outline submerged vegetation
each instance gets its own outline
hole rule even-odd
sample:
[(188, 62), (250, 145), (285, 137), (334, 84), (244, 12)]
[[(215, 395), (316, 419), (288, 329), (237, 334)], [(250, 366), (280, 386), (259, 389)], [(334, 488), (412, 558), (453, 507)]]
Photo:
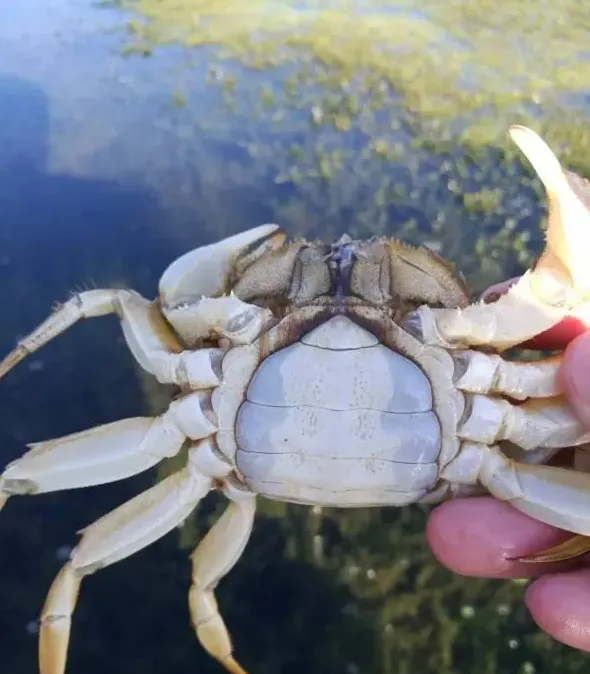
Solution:
[[(123, 51), (157, 56), (168, 47), (183, 47), (196, 58), (179, 88), (171, 85), (170, 104), (185, 109), (185, 119), (198, 110), (199, 100), (191, 91), (202, 76), (219, 91), (219, 113), (197, 116), (197, 123), (206, 136), (245, 148), (252, 162), (243, 171), (253, 171), (257, 185), (270, 176), (281, 189), (268, 188), (268, 199), (275, 202), (274, 219), (298, 234), (331, 236), (344, 228), (356, 235), (392, 233), (414, 242), (426, 242), (459, 264), (477, 292), (503, 275), (514, 275), (531, 261), (541, 244), (542, 188), (509, 140), (507, 130), (512, 123), (526, 123), (541, 133), (570, 167), (585, 172), (590, 146), (586, 90), (590, 75), (587, 41), (590, 19), (573, 0), (558, 5), (464, 0), (412, 2), (408, 0), (340, 0), (295, 2), (283, 0), (113, 0), (127, 15)], [(204, 76), (203, 59), (209, 66)]]
[[(280, 69), (276, 89), (261, 89), (261, 97), (267, 103), (305, 108), (315, 123), (330, 124), (344, 132), (369, 121), (370, 113), (385, 109), (390, 121), (399, 120), (400, 105), (408, 124), (420, 124), (421, 141), (443, 150), (459, 142), (478, 150), (493, 145), (508, 149), (505, 130), (512, 123), (532, 124), (550, 142), (560, 147), (566, 160), (585, 164), (590, 144), (585, 108), (590, 69), (587, 47), (590, 19), (579, 3), (569, 0), (557, 5), (532, 1), (506, 2), (463, 0), (426, 0), (418, 5), (410, 0), (326, 0), (322, 2), (291, 2), (284, 0), (119, 0), (115, 3), (129, 12), (127, 51), (147, 54), (166, 44), (213, 48), (216, 59), (237, 61), (255, 72)], [(228, 93), (235, 87), (235, 74), (218, 77)], [(561, 113), (567, 108), (567, 127)]]

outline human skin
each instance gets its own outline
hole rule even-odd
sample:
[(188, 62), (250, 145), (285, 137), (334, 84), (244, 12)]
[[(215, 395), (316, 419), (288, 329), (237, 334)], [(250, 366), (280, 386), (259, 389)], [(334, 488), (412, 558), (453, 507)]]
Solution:
[[(538, 626), (556, 639), (570, 646), (585, 651), (590, 651), (590, 566), (579, 561), (574, 562), (535, 564), (510, 561), (515, 557), (542, 550), (566, 539), (570, 536), (562, 531), (536, 521), (505, 503), (489, 497), (474, 497), (446, 502), (432, 511), (426, 530), (428, 543), (439, 561), (454, 572), (467, 576), (497, 578), (535, 578), (526, 590), (525, 602)], [(564, 358), (560, 373), (562, 388), (579, 417), (590, 427), (590, 330), (576, 322), (568, 320), (526, 345), (541, 349), (565, 348)], [(505, 291), (511, 281), (489, 289), (484, 295), (484, 300), (496, 293)]]

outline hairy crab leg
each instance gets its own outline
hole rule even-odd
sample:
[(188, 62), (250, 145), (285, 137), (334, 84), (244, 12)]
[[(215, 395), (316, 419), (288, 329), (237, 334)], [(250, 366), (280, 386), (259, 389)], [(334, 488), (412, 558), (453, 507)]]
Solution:
[(554, 356), (536, 361), (508, 361), (496, 354), (487, 354), (476, 351), (452, 352), (456, 365), (454, 381), (457, 388), (463, 391), (473, 393), (506, 395), (516, 400), (524, 400), (528, 398), (544, 398), (556, 396), (561, 393), (561, 388), (557, 377), (562, 358), (561, 356)]
[(202, 443), (189, 450), (189, 461), (185, 467), (101, 518), (82, 531), (82, 539), (72, 552), (69, 561), (62, 569), (53, 582), (42, 610), (39, 643), (39, 660), (40, 674), (64, 674), (66, 663), (72, 614), (75, 608), (80, 582), (83, 577), (125, 558), (148, 546), (180, 525), (215, 485), (215, 480), (225, 477), (231, 470), (231, 466), (212, 451), (209, 445)]
[(576, 534), (590, 535), (590, 474), (564, 468), (542, 465), (530, 465), (517, 462), (509, 458), (496, 446), (489, 446), (481, 443), (465, 442), (456, 458), (447, 465), (442, 474), (443, 478), (455, 483), (472, 484), (479, 482), (495, 497), (501, 500), (510, 502), (514, 507), (540, 521)]
[(219, 580), (231, 570), (240, 558), (251, 534), (255, 514), (256, 502), (255, 495), (228, 481), (224, 488), (224, 492), (231, 502), (223, 514), (191, 555), (192, 567), (192, 584), (189, 594), (189, 605), (192, 622), (200, 642), (207, 652), (216, 659), (232, 674), (247, 674), (233, 658), (231, 640), (223, 620), (219, 612), (214, 592)]
[(587, 261), (587, 252), (590, 248), (590, 184), (582, 178), (562, 168), (553, 152), (535, 132), (524, 127), (516, 126), (511, 128), (511, 136), (531, 163), (546, 188), (549, 207), (549, 216), (545, 250), (535, 267), (529, 271), (498, 300), (488, 304), (481, 302), (460, 310), (419, 308), (409, 320), (409, 325), (418, 324), (426, 342), (452, 348), (477, 345), (484, 345), (504, 349), (520, 344), (548, 330), (567, 317), (577, 318), (585, 325), (590, 326), (590, 268)]
[(122, 420), (59, 438), (29, 445), (31, 449), (20, 458), (9, 464), (0, 478), (0, 494), (4, 495), (4, 499), (13, 494), (36, 494), (108, 483), (126, 478), (148, 469), (165, 457), (175, 456), (181, 449), (187, 437), (196, 440), (208, 437), (217, 430), (215, 416), (210, 407), (210, 394), (203, 392), (195, 392), (172, 402), (166, 412), (156, 418), (144, 417)]
[(538, 448), (561, 448), (572, 447), (590, 441), (590, 432), (576, 416), (563, 397), (540, 399), (530, 399), (519, 405), (514, 405), (506, 400), (475, 394), (466, 394), (468, 416), (458, 428), (458, 436), (463, 439), (490, 444), (502, 440), (508, 440), (524, 450), (532, 450)]
[(119, 315), (127, 343), (138, 363), (162, 383), (184, 385), (193, 389), (208, 388), (219, 383), (218, 370), (224, 350), (211, 348), (189, 351), (185, 350), (166, 323), (157, 306), (134, 292), (125, 290), (98, 289), (77, 294), (59, 308), (34, 331), (20, 341), (16, 348), (0, 363), (0, 378), (28, 355), (40, 348), (80, 320), (115, 313)]
[(15, 349), (0, 362), (0, 378), (4, 376), (22, 360), (46, 344), (69, 328), (81, 319), (107, 315), (118, 311), (118, 301), (120, 297), (136, 294), (131, 291), (108, 289), (98, 289), (78, 293), (65, 303), (59, 306), (51, 315), (29, 334), (19, 341)]
[[(196, 388), (217, 385), (213, 370), (213, 361), (220, 353), (216, 350), (206, 349), (196, 352), (185, 352), (184, 348), (163, 317), (157, 302), (150, 302), (134, 291), (111, 289), (97, 289), (78, 293), (62, 305), (38, 327), (18, 343), (16, 348), (0, 362), (0, 379), (29, 354), (34, 352), (82, 319), (117, 314), (121, 320), (126, 339), (137, 360), (163, 383), (190, 384)], [(195, 304), (211, 295), (224, 293), (230, 271), (236, 259), (245, 254), (253, 244), (258, 244), (257, 254), (262, 254), (266, 249), (280, 246), (285, 238), (276, 225), (264, 225), (211, 245), (194, 250), (178, 259), (167, 268), (160, 281), (160, 297), (164, 305), (173, 309), (187, 302)], [(237, 305), (237, 299), (209, 298), (222, 299), (222, 303), (202, 302), (200, 307), (193, 308), (192, 320), (193, 340), (206, 336), (225, 322), (233, 320), (238, 337), (245, 338), (245, 322), (257, 320), (256, 308), (245, 304)], [(209, 377), (204, 383), (196, 376), (191, 378), (191, 373), (202, 376), (210, 370)], [(208, 370), (200, 371), (208, 359), (211, 361)]]

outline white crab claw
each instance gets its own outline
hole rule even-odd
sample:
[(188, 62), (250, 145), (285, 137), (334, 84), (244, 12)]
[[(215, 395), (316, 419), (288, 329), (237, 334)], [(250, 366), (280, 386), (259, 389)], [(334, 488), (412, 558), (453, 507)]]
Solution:
[(574, 173), (564, 170), (550, 147), (532, 130), (522, 126), (512, 126), (509, 134), (531, 164), (545, 187), (548, 199), (549, 221), (546, 250), (537, 264), (534, 277), (542, 277), (546, 271), (563, 284), (571, 287), (580, 295), (586, 295), (590, 290), (590, 266), (587, 261), (590, 250), (590, 183)]
[(168, 320), (173, 326), (175, 331), (189, 348), (198, 344), (200, 340), (213, 336), (229, 338), (233, 344), (248, 344), (258, 336), (266, 323), (271, 319), (272, 313), (267, 309), (243, 302), (233, 292), (227, 296), (211, 298), (205, 297), (194, 302), (171, 308), (163, 306), (162, 311)]
[(545, 248), (537, 264), (523, 275), (504, 295), (491, 304), (475, 303), (463, 309), (433, 309), (421, 306), (409, 320), (418, 326), (425, 342), (448, 347), (482, 345), (502, 350), (521, 344), (554, 327), (566, 318), (574, 318), (590, 328), (590, 265), (587, 260), (590, 249), (590, 182), (571, 172), (564, 170), (552, 150), (534, 131), (522, 126), (510, 127), (511, 137), (531, 163), (546, 188), (549, 214)]
[(176, 306), (186, 303), (192, 303), (204, 296), (211, 297), (224, 291), (231, 266), (237, 257), (249, 247), (259, 240), (261, 244), (280, 229), (278, 225), (266, 224), (235, 235), (213, 244), (198, 248), (182, 256), (173, 262), (162, 275), (159, 286), (160, 295), (164, 303), (169, 306)]

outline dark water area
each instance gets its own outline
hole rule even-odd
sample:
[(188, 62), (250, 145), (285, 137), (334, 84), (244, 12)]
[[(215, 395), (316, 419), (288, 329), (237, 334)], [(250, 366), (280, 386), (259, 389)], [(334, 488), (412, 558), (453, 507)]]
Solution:
[[(289, 71), (246, 72), (234, 62), (217, 63), (212, 51), (169, 47), (148, 58), (121, 55), (121, 13), (94, 7), (84, 0), (28, 0), (0, 9), (0, 287), (2, 291), (0, 354), (5, 352), (75, 290), (92, 287), (132, 287), (148, 297), (155, 297), (159, 275), (174, 258), (193, 247), (266, 222), (280, 222), (291, 235), (331, 237), (347, 231), (355, 236), (385, 234), (427, 243), (460, 264), (476, 290), (522, 270), (541, 245), (539, 189), (529, 181), (514, 181), (524, 170), (498, 163), (492, 148), (489, 162), (479, 167), (463, 151), (431, 152), (426, 146), (412, 146), (411, 127), (375, 116), (369, 128), (360, 123), (345, 133), (309, 124), (309, 113), (260, 104), (259, 89), (273, 88)], [(422, 537), (426, 511), (418, 508), (341, 513), (265, 504), (241, 563), (219, 586), (218, 599), (242, 663), (252, 674), (333, 673), (532, 674), (585, 671), (587, 659), (538, 632), (522, 605), (524, 585), (520, 582), (471, 580), (453, 576), (434, 561)], [(221, 672), (198, 645), (190, 626), (186, 599), (190, 581), (188, 555), (219, 513), (222, 502), (212, 497), (185, 526), (147, 549), (84, 580), (74, 619), (68, 673), (96, 674)], [(35, 354), (0, 382), (0, 460), (3, 466), (23, 453), (27, 443), (59, 436), (126, 417), (157, 413), (166, 405), (167, 396), (140, 374), (125, 345), (117, 320), (110, 316), (80, 324)], [(37, 670), (37, 617), (50, 583), (76, 541), (76, 531), (155, 482), (156, 470), (122, 482), (71, 492), (10, 499), (0, 516), (0, 674), (28, 674)], [(401, 155), (364, 152), (386, 130), (404, 150)], [(463, 193), (489, 190), (494, 208), (469, 208)], [(240, 79), (237, 91), (210, 85), (220, 72)]]

